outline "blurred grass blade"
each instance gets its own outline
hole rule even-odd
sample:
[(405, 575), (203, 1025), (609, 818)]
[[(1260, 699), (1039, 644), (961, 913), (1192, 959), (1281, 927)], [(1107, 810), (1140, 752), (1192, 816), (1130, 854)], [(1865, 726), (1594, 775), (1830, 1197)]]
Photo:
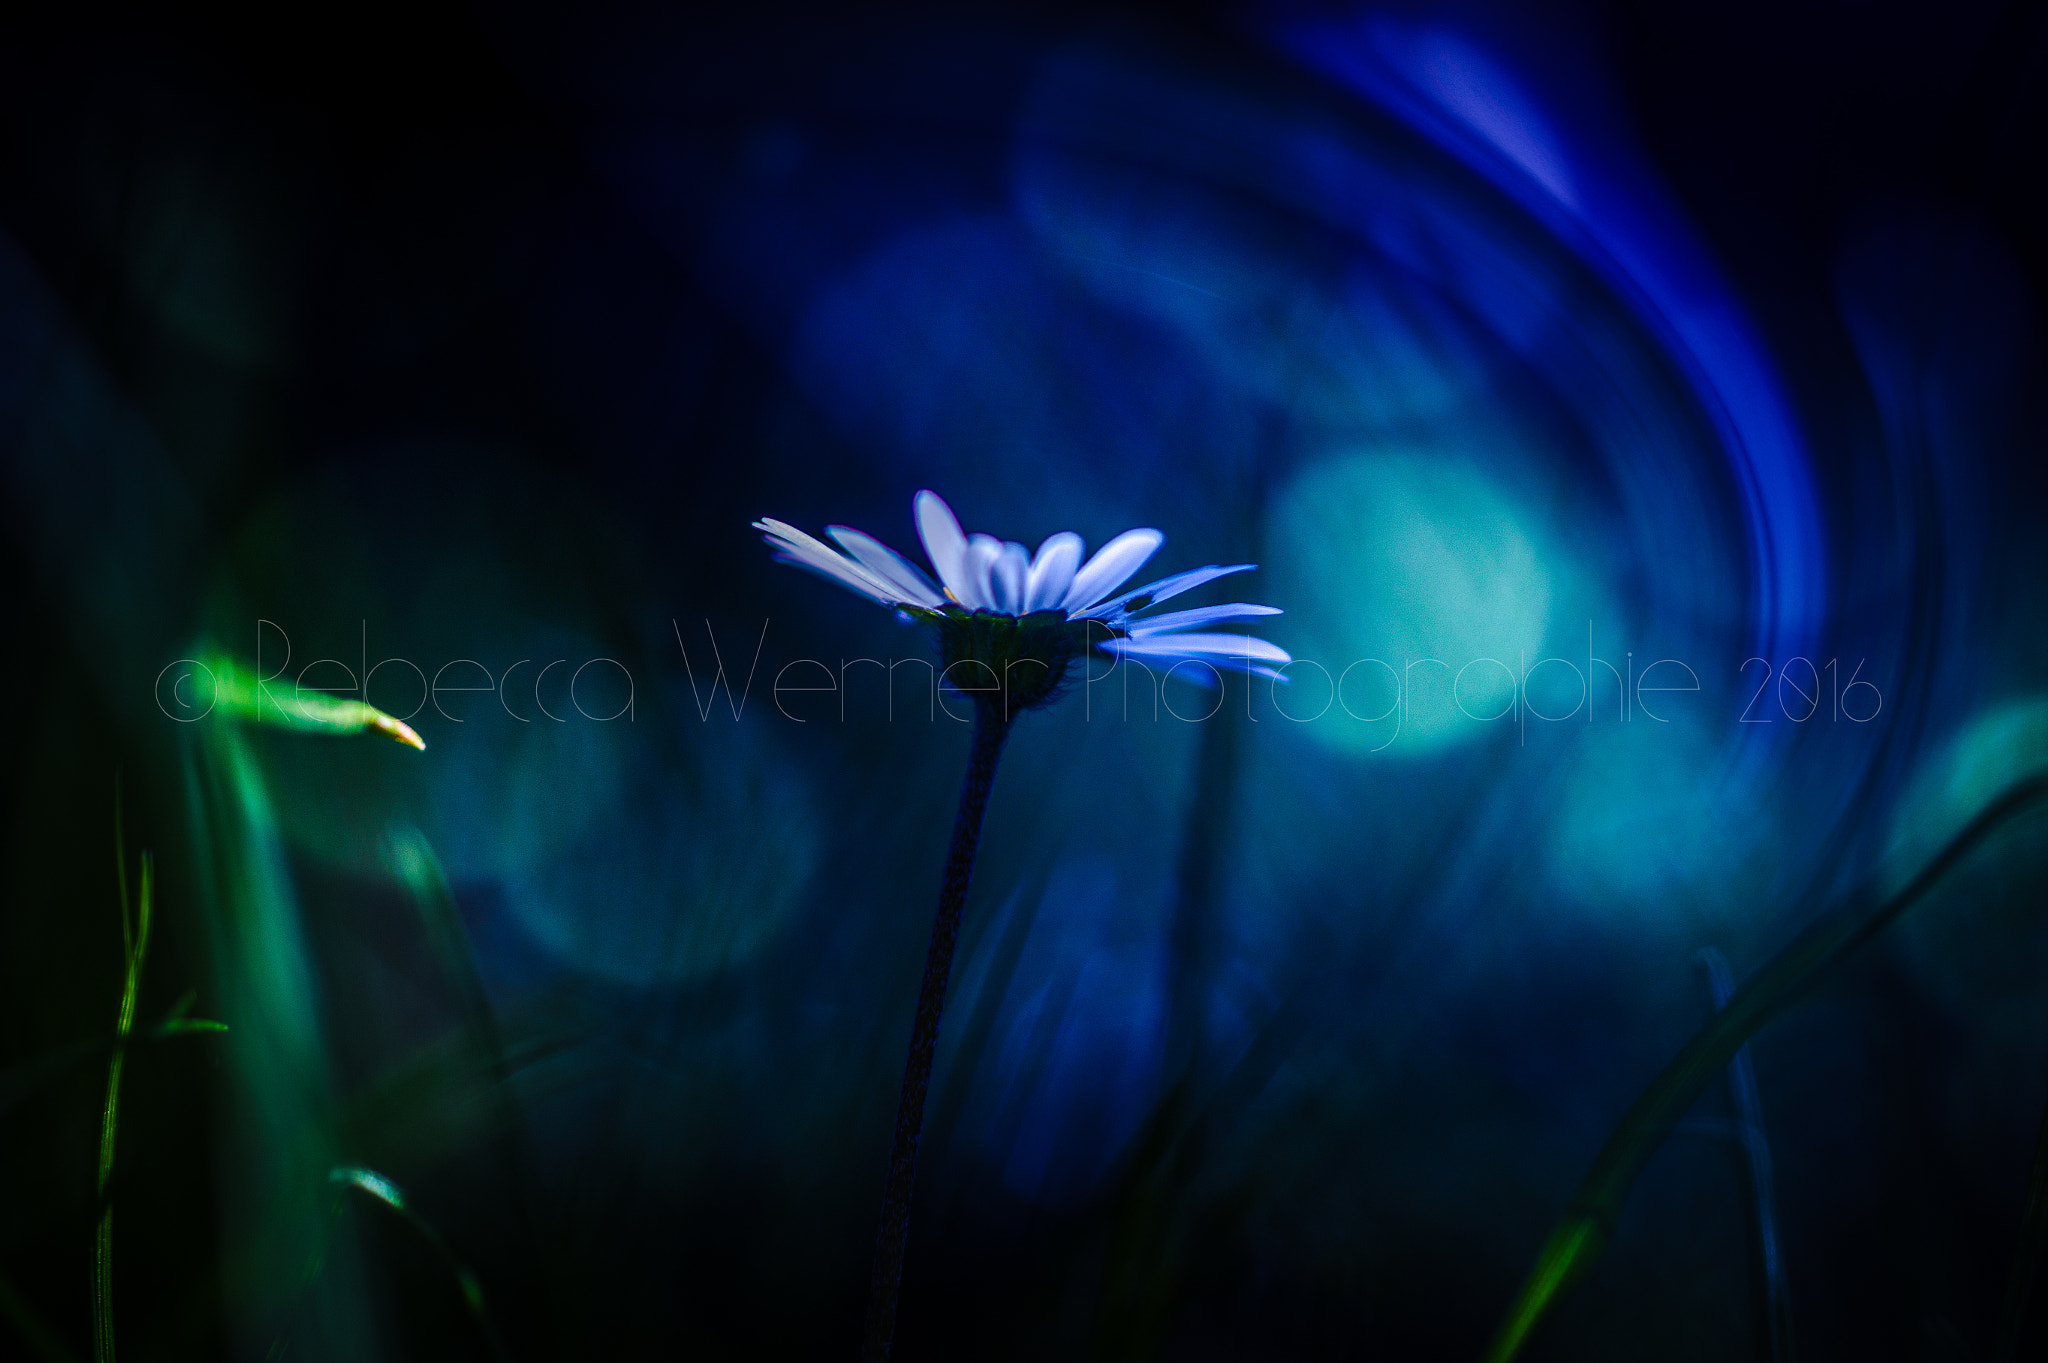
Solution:
[(121, 780), (117, 771), (116, 780), (116, 796), (114, 812), (114, 832), (118, 894), (123, 941), (124, 962), (134, 950), (128, 878), (125, 857), (124, 817)]
[[(363, 1363), (386, 1356), (355, 1239), (332, 1226), (325, 1174), (340, 1161), (338, 1084), (322, 1017), (320, 976), (313, 958), (286, 842), (264, 770), (241, 723), (187, 725), (186, 774), (195, 891), (210, 950), (221, 1010), (236, 1021), (224, 1038), (218, 1234), (222, 1248), (222, 1294), (238, 1331), (268, 1332), (282, 1319), (303, 1321), (301, 1340), (317, 1340), (317, 1355), (328, 1363)], [(308, 1287), (307, 1264), (320, 1263), (317, 1283)]]
[(385, 861), (408, 890), (444, 980), (453, 993), (476, 1045), (498, 1065), (502, 1065), (502, 1048), (484, 985), (446, 873), (425, 834), (409, 824), (396, 824), (387, 829), (384, 845)]
[[(153, 860), (147, 852), (142, 855), (138, 902), (138, 923), (130, 939), (124, 876), (122, 909), (125, 953), (125, 975), (102, 1115), (96, 1192), (100, 1205), (95, 1244), (93, 1285), (94, 1311), (94, 1356), (97, 1363), (113, 1363), (115, 1356), (112, 1307), (112, 1204), (106, 1193), (115, 1158), (121, 1079), (152, 922)], [(121, 843), (117, 800), (117, 856)]]
[(329, 1173), (329, 1183), (354, 1188), (381, 1202), (394, 1211), (408, 1218), (412, 1215), (401, 1192), (394, 1183), (377, 1172), (361, 1166), (339, 1166)]
[[(1773, 1164), (1763, 1122), (1760, 1097), (1746, 1043), (1737, 1049), (1727, 1071), (1736, 1117), (1733, 1133), (1744, 1153), (1751, 1189), (1764, 1282), (1769, 1357), (1773, 1363), (1791, 1363), (1792, 1349), (1789, 1286), (1778, 1235)], [(1713, 1008), (1717, 1013), (1725, 1008), (1734, 988), (1727, 963), (1718, 950), (1707, 946), (1698, 955), (1706, 974)]]
[(200, 661), (213, 680), (212, 712), (247, 722), (341, 735), (375, 730), (422, 751), (425, 747), (423, 740), (408, 724), (362, 701), (343, 699), (322, 693), (302, 693), (295, 687), (276, 685), (224, 654), (209, 651)]
[(504, 1350), (486, 1309), (482, 1289), (474, 1275), (456, 1255), (435, 1227), (412, 1208), (396, 1184), (378, 1172), (360, 1165), (341, 1165), (331, 1170), (328, 1176), (330, 1184), (360, 1193), (398, 1216), (442, 1258), (453, 1276), (466, 1308), (476, 1323), (494, 1357), (504, 1358)]
[[(490, 1079), (483, 1096), (491, 1111), (494, 1143), (503, 1174), (507, 1205), (520, 1234), (542, 1254), (553, 1258), (559, 1251), (554, 1239), (537, 1234), (526, 1192), (532, 1181), (528, 1131), (513, 1082), (515, 1064), (508, 1052), (453, 891), (444, 868), (424, 832), (408, 823), (389, 826), (384, 843), (385, 862), (408, 889), (445, 984), (460, 1005), (467, 1042)], [(559, 1352), (552, 1338), (545, 1341), (551, 1352)], [(569, 1265), (556, 1263), (552, 1268), (566, 1271)]]
[(226, 1033), (229, 1029), (226, 1024), (213, 1019), (172, 1019), (163, 1023), (146, 1035), (152, 1039), (167, 1039), (175, 1036)]
[(2048, 775), (2038, 775), (2011, 785), (1972, 819), (1900, 891), (1869, 909), (1849, 908), (1829, 914), (1798, 935), (1731, 996), (1726, 1007), (1697, 1033), (1639, 1096), (1596, 1157), (1485, 1354), (1487, 1363), (1505, 1363), (1514, 1358), (1558, 1294), (1588, 1268), (1612, 1235), (1622, 1204), (1646, 1162), (1707, 1086), (1755, 1031), (1832, 967), (1862, 947), (1925, 894), (1992, 833), (2048, 795)]
[(2017, 1352), (2022, 1327), (2042, 1255), (2044, 1241), (2048, 1241), (2048, 1109), (2043, 1112), (2024, 1209), (2020, 1236), (2009, 1277), (2005, 1300), (2001, 1313), (1999, 1334), (1991, 1356), (1994, 1363), (2011, 1363)]

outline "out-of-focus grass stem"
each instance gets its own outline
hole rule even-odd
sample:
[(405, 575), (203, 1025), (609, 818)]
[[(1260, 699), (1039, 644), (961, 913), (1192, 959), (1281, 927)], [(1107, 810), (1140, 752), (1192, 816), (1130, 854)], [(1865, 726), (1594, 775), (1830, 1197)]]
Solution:
[(329, 1183), (341, 1191), (355, 1191), (394, 1214), (420, 1237), (443, 1261), (449, 1269), (468, 1312), (476, 1324), (494, 1358), (505, 1358), (504, 1347), (487, 1309), (482, 1289), (475, 1275), (455, 1253), (435, 1226), (416, 1211), (395, 1183), (375, 1171), (362, 1166), (344, 1165), (329, 1171)]
[[(1764, 1284), (1769, 1353), (1772, 1363), (1791, 1363), (1792, 1353), (1789, 1285), (1780, 1247), (1772, 1158), (1762, 1119), (1760, 1096), (1746, 1043), (1737, 1050), (1727, 1071), (1736, 1117), (1733, 1133), (1744, 1154), (1752, 1195)], [(1718, 950), (1708, 947), (1701, 950), (1698, 958), (1707, 978), (1712, 1005), (1716, 1013), (1725, 1008), (1734, 988), (1727, 963)]]
[(508, 1056), (471, 943), (444, 868), (424, 834), (414, 827), (393, 828), (386, 837), (391, 864), (409, 889), (430, 946), (462, 1012), (470, 1046), (489, 1074), (488, 1099), (495, 1109), (494, 1127), (507, 1186), (509, 1208), (529, 1242), (552, 1251), (552, 1239), (537, 1235), (526, 1193), (531, 1181), (524, 1116), (514, 1089), (514, 1065)]
[(113, 1363), (115, 1355), (112, 1301), (112, 1257), (113, 1209), (107, 1193), (115, 1158), (121, 1080), (152, 923), (153, 891), (153, 859), (146, 851), (142, 856), (135, 923), (130, 923), (125, 866), (117, 803), (116, 827), (117, 861), (121, 868), (120, 881), (125, 963), (125, 974), (102, 1116), (96, 1190), (100, 1205), (95, 1244), (93, 1288), (94, 1318), (94, 1356), (97, 1363)]
[(1659, 1072), (1621, 1120), (1593, 1162), (1485, 1354), (1486, 1363), (1506, 1363), (1518, 1355), (1527, 1338), (1562, 1290), (1586, 1270), (1611, 1237), (1623, 1203), (1645, 1164), (1711, 1080), (1726, 1067), (1747, 1039), (1826, 973), (1876, 937), (1995, 832), (2048, 797), (2048, 775), (2037, 775), (2015, 783), (1972, 818), (1901, 890), (1867, 908), (1864, 901), (1826, 915), (1799, 934), (1729, 997), (1727, 1004)]

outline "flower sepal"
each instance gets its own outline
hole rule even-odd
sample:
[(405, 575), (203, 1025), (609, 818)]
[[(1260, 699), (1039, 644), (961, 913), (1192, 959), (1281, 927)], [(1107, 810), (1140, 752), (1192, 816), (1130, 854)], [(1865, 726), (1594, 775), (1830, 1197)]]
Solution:
[(1018, 615), (950, 606), (912, 613), (935, 628), (944, 682), (983, 705), (997, 707), (1006, 717), (1051, 704), (1063, 694), (1075, 660), (1086, 654), (1092, 639), (1096, 643), (1122, 633), (1097, 620), (1072, 620), (1059, 608)]

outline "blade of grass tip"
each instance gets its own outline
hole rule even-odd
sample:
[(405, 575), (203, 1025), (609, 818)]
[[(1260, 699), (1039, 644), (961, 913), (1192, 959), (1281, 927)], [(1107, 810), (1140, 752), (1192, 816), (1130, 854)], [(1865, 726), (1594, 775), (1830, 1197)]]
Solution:
[(459, 1259), (435, 1227), (411, 1207), (401, 1189), (387, 1177), (364, 1166), (343, 1164), (329, 1171), (328, 1182), (343, 1191), (354, 1190), (394, 1214), (414, 1231), (441, 1257), (453, 1277), (466, 1307), (477, 1325), (494, 1357), (502, 1359), (505, 1355), (502, 1343), (489, 1316), (480, 1284), (468, 1267)]
[[(115, 1159), (119, 1096), (128, 1036), (132, 1030), (137, 993), (150, 935), (153, 892), (153, 858), (146, 852), (142, 855), (138, 899), (138, 921), (133, 942), (126, 954), (126, 968), (102, 1119), (96, 1192), (101, 1205), (95, 1240), (94, 1273), (94, 1356), (97, 1363), (113, 1363), (115, 1356), (112, 1304), (112, 1255), (113, 1209), (106, 1192)], [(124, 936), (127, 923), (124, 905)]]
[(1998, 1335), (1992, 1354), (1993, 1363), (2011, 1363), (2017, 1351), (2022, 1327), (2048, 1232), (2048, 1109), (2044, 1112), (2038, 1135), (2024, 1208), (2020, 1235), (2009, 1274)]
[[(1735, 1133), (1746, 1158), (1764, 1278), (1769, 1357), (1775, 1363), (1790, 1363), (1792, 1348), (1789, 1285), (1780, 1247), (1772, 1159), (1762, 1119), (1760, 1097), (1746, 1043), (1737, 1049), (1727, 1071), (1736, 1113)], [(1707, 946), (1697, 954), (1707, 976), (1713, 1008), (1717, 1013), (1725, 1007), (1733, 991), (1731, 973), (1719, 950)]]
[(224, 1033), (229, 1030), (227, 1024), (213, 1019), (191, 1018), (185, 1016), (197, 1000), (197, 989), (188, 989), (173, 1005), (158, 1024), (147, 1032), (139, 1034), (136, 1039), (160, 1040), (179, 1036)]
[(1980, 811), (1902, 889), (1870, 910), (1849, 908), (1825, 916), (1798, 935), (1730, 996), (1727, 1005), (1695, 1035), (1640, 1094), (1596, 1157), (1485, 1354), (1486, 1363), (1509, 1363), (1558, 1294), (1586, 1270), (1611, 1237), (1623, 1202), (1647, 1160), (1712, 1079), (1728, 1065), (1741, 1045), (1762, 1025), (1832, 968), (1869, 942), (1997, 830), (2048, 795), (2048, 773), (2018, 781)]
[(228, 1024), (210, 1019), (169, 1019), (138, 1039), (156, 1040), (188, 1035), (219, 1034), (229, 1032)]
[(201, 651), (214, 684), (213, 711), (245, 722), (340, 735), (375, 730), (423, 752), (425, 745), (419, 734), (403, 721), (364, 702), (340, 699), (326, 694), (276, 693), (252, 670), (221, 653)]

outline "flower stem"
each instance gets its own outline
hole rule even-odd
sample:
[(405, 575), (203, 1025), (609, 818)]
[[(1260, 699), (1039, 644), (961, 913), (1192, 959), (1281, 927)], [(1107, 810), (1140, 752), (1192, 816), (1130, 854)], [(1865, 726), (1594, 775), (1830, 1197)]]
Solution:
[(996, 705), (978, 704), (970, 760), (962, 788), (909, 1045), (875, 1251), (863, 1355), (864, 1363), (886, 1363), (891, 1349), (921, 1129), (934, 1054), (949, 977), (988, 797), (1013, 718)]

